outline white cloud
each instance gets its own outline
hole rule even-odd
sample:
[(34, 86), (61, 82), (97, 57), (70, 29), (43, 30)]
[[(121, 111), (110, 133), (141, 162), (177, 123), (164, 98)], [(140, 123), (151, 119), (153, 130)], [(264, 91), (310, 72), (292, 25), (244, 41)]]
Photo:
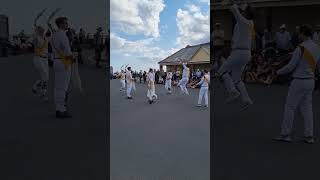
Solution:
[(142, 34), (146, 36), (159, 37), (160, 33), (159, 32), (160, 14), (163, 10), (165, 6), (163, 0), (111, 0), (110, 3), (111, 7), (110, 16), (111, 22), (113, 27), (123, 32), (133, 35)]
[(192, 45), (202, 43), (209, 42), (210, 36), (210, 18), (209, 13), (203, 13), (200, 8), (194, 5), (187, 5), (187, 10), (178, 9), (177, 14), (176, 20), (179, 31), (179, 35), (177, 38), (177, 45), (180, 47), (184, 47), (189, 44), (190, 45)]
[(121, 54), (127, 57), (129, 56), (131, 57), (135, 57), (140, 60), (147, 63), (156, 63), (172, 54), (180, 49), (176, 48), (172, 48), (168, 50), (165, 50), (156, 46), (156, 41), (158, 41), (154, 38), (150, 38), (134, 41), (130, 41), (125, 39), (118, 36), (113, 33), (110, 34), (111, 43), (111, 47), (112, 53), (119, 54)]

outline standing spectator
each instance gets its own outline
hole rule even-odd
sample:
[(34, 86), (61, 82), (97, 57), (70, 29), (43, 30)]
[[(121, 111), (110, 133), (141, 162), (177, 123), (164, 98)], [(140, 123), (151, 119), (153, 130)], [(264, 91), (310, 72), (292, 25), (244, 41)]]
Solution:
[(144, 71), (143, 76), (143, 80), (145, 84), (146, 82), (146, 71)]
[(273, 38), (271, 30), (267, 28), (265, 28), (264, 31), (262, 39), (262, 48), (264, 49), (272, 46), (273, 40)]
[(197, 70), (196, 75), (197, 80), (200, 80), (201, 78), (202, 73), (201, 72), (198, 68)]
[(85, 35), (85, 31), (81, 28), (79, 34), (79, 40), (80, 44), (84, 44)]
[(100, 61), (101, 63), (101, 55), (103, 48), (104, 43), (103, 42), (102, 31), (102, 27), (98, 27), (100, 28), (97, 28), (97, 31), (94, 36), (95, 53), (96, 65), (97, 68), (101, 68)]
[(141, 69), (140, 71), (139, 74), (139, 79), (141, 84), (142, 82), (143, 74)]
[(26, 42), (26, 38), (27, 40), (25, 33), (23, 29), (18, 35), (18, 36), (20, 40), (21, 44), (25, 44)]
[(289, 52), (292, 46), (291, 41), (292, 39), (290, 34), (286, 29), (286, 25), (284, 24), (280, 26), (280, 31), (276, 33), (276, 46), (279, 51), (281, 54), (285, 54)]
[(221, 28), (221, 24), (216, 22), (215, 27), (212, 33), (212, 37), (213, 53), (213, 63), (214, 65), (216, 61), (217, 62), (219, 67), (222, 65), (222, 60), (224, 52), (224, 32)]
[(300, 28), (299, 26), (296, 26), (296, 30), (293, 34), (292, 39), (292, 44), (295, 49), (300, 43), (301, 43), (299, 38), (299, 34)]
[(316, 28), (315, 32), (313, 34), (313, 38), (312, 38), (314, 42), (320, 46), (320, 25), (317, 25)]

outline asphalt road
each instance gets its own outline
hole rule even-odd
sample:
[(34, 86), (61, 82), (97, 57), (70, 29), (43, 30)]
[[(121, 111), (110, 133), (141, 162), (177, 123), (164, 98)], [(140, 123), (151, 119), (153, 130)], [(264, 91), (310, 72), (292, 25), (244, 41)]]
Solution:
[(209, 180), (210, 166), (210, 109), (200, 108), (196, 107), (199, 89), (189, 89), (190, 96), (184, 96), (180, 95), (180, 89), (174, 86), (172, 95), (166, 95), (164, 85), (156, 85), (156, 92), (158, 99), (154, 104), (149, 104), (146, 97), (147, 85), (138, 83), (136, 85), (137, 91), (133, 93), (133, 100), (126, 99), (126, 94), (119, 91), (120, 85), (119, 80), (112, 80), (110, 84), (110, 126), (111, 130), (110, 143), (110, 153), (111, 179), (116, 180), (161, 180)]
[[(279, 134), (288, 87), (287, 85), (274, 85), (270, 87), (262, 85), (247, 85), (249, 94), (255, 101), (254, 105), (244, 112), (239, 112), (239, 104), (235, 102), (234, 104), (228, 105), (223, 104), (225, 97), (224, 89), (220, 83), (214, 82), (214, 88), (215, 90), (212, 97), (213, 107), (212, 117), (213, 124), (212, 139), (213, 147), (211, 155), (213, 156), (213, 171), (212, 178), (218, 180), (269, 180), (273, 179), (278, 180), (299, 180), (303, 179), (314, 180), (319, 178), (318, 164), (320, 159), (320, 143), (309, 145), (302, 143), (298, 141), (291, 144), (273, 142), (272, 138)], [(320, 94), (315, 94), (313, 99), (315, 135), (319, 138), (320, 98)], [(295, 134), (299, 139), (303, 134), (303, 120), (298, 113), (295, 122)]]
[[(106, 69), (97, 70), (93, 64), (89, 63), (80, 66), (80, 72), (85, 92), (82, 96), (78, 91), (73, 93), (70, 98), (70, 107), (73, 119), (55, 119), (55, 108), (53, 102), (52, 79), (50, 80), (49, 89), (49, 103), (45, 103), (31, 93), (32, 84), (40, 77), (33, 66), (32, 59), (32, 55), (25, 55), (6, 58), (0, 58), (1, 99), (0, 142), (0, 162), (1, 166), (0, 175), (0, 179), (10, 180), (104, 180), (107, 176), (107, 122), (106, 120), (109, 115), (107, 113), (107, 86)], [(52, 76), (52, 70), (50, 70), (50, 79)]]

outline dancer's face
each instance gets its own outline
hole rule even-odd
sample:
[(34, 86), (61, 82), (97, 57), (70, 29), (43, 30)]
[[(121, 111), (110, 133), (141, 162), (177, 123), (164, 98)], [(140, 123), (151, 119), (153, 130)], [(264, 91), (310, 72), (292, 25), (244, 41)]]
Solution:
[(67, 30), (69, 29), (68, 22), (68, 20), (64, 20), (61, 24), (60, 27), (61, 29), (66, 31)]

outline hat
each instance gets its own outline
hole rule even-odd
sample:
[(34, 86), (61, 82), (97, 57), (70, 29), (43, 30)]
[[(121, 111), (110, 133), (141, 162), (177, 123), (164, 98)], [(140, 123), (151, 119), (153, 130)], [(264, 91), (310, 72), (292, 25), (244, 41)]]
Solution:
[(286, 29), (286, 24), (282, 24), (280, 27), (280, 29)]

